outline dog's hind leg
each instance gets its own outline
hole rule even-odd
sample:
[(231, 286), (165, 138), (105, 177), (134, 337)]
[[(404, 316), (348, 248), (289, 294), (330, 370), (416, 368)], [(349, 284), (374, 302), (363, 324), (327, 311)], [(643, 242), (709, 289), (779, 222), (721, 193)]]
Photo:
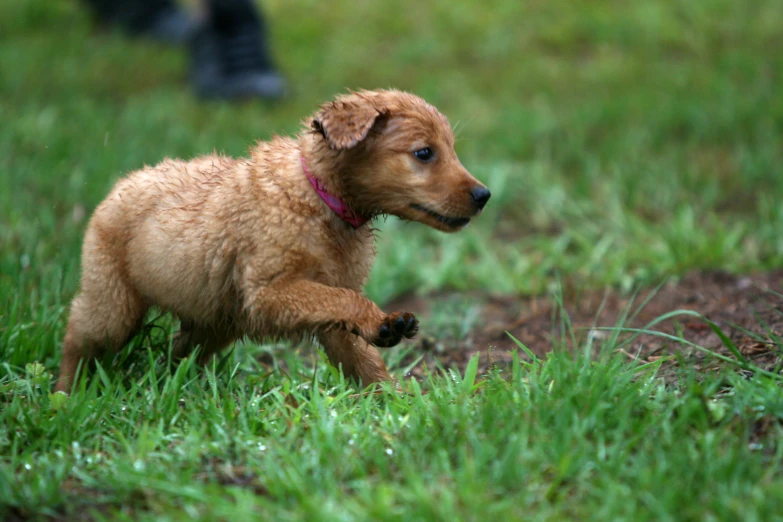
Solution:
[(390, 380), (385, 364), (377, 350), (359, 337), (346, 331), (332, 331), (318, 334), (318, 338), (325, 350), (331, 364), (337, 367), (341, 367), (344, 375), (366, 386), (372, 383)]
[(236, 340), (236, 335), (231, 334), (228, 329), (214, 328), (207, 326), (198, 326), (191, 322), (182, 320), (180, 330), (173, 342), (172, 353), (172, 359), (177, 360), (187, 356), (198, 346), (201, 350), (199, 357), (199, 363), (204, 364), (210, 361), (213, 356)]
[(119, 303), (113, 299), (111, 303), (96, 301), (87, 294), (83, 293), (76, 296), (71, 306), (70, 317), (64, 341), (59, 378), (56, 387), (57, 391), (69, 392), (80, 361), (85, 365), (106, 352), (120, 350), (136, 332), (141, 325), (144, 311), (143, 307), (137, 299), (127, 294), (121, 295), (115, 294), (114, 298), (119, 298)]
[(144, 302), (135, 290), (124, 281), (121, 268), (114, 257), (101, 254), (100, 249), (85, 249), (84, 270), (81, 283), (81, 290), (71, 303), (69, 320), (64, 341), (59, 377), (55, 390), (69, 392), (80, 362), (85, 365), (106, 352), (120, 350), (140, 328), (146, 308)]

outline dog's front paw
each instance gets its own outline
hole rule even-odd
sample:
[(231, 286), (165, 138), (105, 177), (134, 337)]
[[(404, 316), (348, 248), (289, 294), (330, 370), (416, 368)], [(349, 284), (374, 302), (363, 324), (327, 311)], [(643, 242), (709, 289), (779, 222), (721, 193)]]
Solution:
[(400, 342), (404, 338), (410, 339), (415, 336), (418, 331), (418, 321), (413, 314), (406, 312), (397, 312), (386, 315), (379, 327), (375, 338), (371, 343), (376, 346), (386, 348), (394, 346)]

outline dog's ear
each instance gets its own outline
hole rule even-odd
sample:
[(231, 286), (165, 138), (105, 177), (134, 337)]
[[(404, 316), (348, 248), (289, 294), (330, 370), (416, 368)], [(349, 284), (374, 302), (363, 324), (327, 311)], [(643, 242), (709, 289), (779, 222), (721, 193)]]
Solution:
[(386, 113), (381, 113), (366, 100), (350, 101), (340, 100), (323, 105), (312, 122), (312, 128), (324, 136), (332, 149), (344, 150), (352, 148), (365, 139), (372, 128), (377, 123), (384, 117)]

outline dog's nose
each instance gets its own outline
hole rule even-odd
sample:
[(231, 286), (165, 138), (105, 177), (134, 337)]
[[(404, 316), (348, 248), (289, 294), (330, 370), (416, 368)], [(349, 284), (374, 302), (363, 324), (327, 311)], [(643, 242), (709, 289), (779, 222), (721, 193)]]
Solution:
[(482, 186), (471, 189), (471, 195), (474, 201), (474, 203), (478, 209), (483, 209), (483, 208), (491, 197), (491, 192), (485, 187)]

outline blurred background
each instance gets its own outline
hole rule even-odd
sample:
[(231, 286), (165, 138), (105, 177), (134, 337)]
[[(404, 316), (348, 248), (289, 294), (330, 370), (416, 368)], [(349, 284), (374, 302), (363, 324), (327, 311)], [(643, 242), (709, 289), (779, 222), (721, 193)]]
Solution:
[[(67, 304), (77, 287), (81, 239), (90, 214), (120, 175), (168, 156), (186, 158), (215, 151), (242, 156), (257, 140), (297, 132), (301, 120), (321, 103), (348, 89), (392, 87), (412, 91), (437, 106), (458, 130), (457, 150), (465, 166), (492, 189), (493, 197), (484, 214), (459, 235), (446, 235), (391, 219), (381, 225), (378, 259), (366, 292), (382, 304), (407, 292), (425, 294), (445, 289), (472, 290), (494, 294), (537, 295), (561, 284), (590, 288), (614, 287), (623, 291), (696, 269), (717, 268), (735, 273), (783, 266), (783, 89), (783, 3), (778, 0), (673, 2), (660, 0), (570, 2), (566, 0), (471, 2), (267, 0), (259, 4), (266, 19), (271, 55), (287, 85), (287, 96), (279, 100), (207, 101), (195, 96), (188, 79), (188, 50), (97, 27), (83, 3), (58, 0), (0, 2), (0, 333), (7, 348), (18, 335), (27, 338), (51, 364), (62, 335)], [(190, 1), (185, 8), (204, 9)]]

